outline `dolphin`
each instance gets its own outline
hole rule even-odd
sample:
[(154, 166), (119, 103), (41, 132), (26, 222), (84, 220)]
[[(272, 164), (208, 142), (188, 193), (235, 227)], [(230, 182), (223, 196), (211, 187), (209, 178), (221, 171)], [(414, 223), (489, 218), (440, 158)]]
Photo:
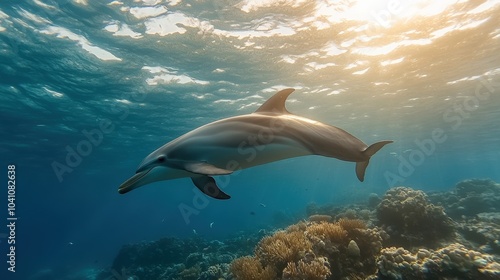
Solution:
[(137, 169), (136, 174), (121, 184), (118, 190), (121, 195), (141, 186), (158, 181), (189, 177), (197, 188), (208, 196), (218, 199), (227, 199), (231, 197), (221, 190), (212, 176), (230, 174), (234, 171), (289, 158), (310, 155), (318, 155), (356, 163), (355, 171), (358, 179), (363, 183), (366, 169), (372, 156), (385, 145), (394, 141), (381, 141), (368, 146), (360, 140), (342, 129), (313, 120), (292, 114), (285, 108), (285, 101), (295, 89), (289, 88), (278, 92), (257, 109), (254, 113), (222, 119), (202, 126), (187, 133), (169, 142), (156, 150), (146, 157)]

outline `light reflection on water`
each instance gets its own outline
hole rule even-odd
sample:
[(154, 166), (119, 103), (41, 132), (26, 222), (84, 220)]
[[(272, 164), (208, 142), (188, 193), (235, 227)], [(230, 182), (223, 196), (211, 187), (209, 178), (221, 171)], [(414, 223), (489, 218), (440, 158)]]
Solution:
[[(122, 135), (109, 135), (118, 146), (137, 141), (135, 129), (147, 134), (169, 135), (169, 139), (205, 123), (228, 116), (251, 112), (277, 89), (284, 87), (294, 87), (298, 90), (289, 99), (288, 106), (292, 112), (341, 127), (368, 141), (384, 138), (396, 139), (403, 151), (416, 139), (426, 137), (436, 128), (444, 129), (461, 149), (479, 149), (461, 138), (474, 137), (487, 147), (497, 140), (498, 132), (495, 122), (500, 113), (496, 108), (499, 103), (500, 71), (498, 64), (500, 57), (499, 1), (472, 2), (468, 1), (372, 1), (368, 3), (361, 1), (252, 1), (234, 2), (223, 0), (196, 6), (181, 1), (65, 2), (38, 1), (0, 8), (1, 32), (4, 46), (1, 54), (7, 63), (1, 67), (5, 78), (0, 86), (5, 110), (15, 116), (16, 112), (8, 105), (14, 101), (40, 120), (26, 124), (25, 131), (36, 127), (37, 133), (27, 134), (35, 144), (52, 146), (47, 148), (57, 155), (67, 143), (39, 141), (38, 135), (45, 127), (46, 138), (74, 134), (74, 127), (90, 127), (97, 120), (112, 116), (113, 108), (127, 107), (135, 117), (125, 119)], [(6, 145), (17, 151), (15, 135), (9, 134)], [(56, 118), (43, 118), (49, 112), (64, 115), (64, 125)], [(134, 100), (133, 93), (145, 96), (139, 101)], [(78, 13), (86, 14), (87, 19), (76, 17)]]

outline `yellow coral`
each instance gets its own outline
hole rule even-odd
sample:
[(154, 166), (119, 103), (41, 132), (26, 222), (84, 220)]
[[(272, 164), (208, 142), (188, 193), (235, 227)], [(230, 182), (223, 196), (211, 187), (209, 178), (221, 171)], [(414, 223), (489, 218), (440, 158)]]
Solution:
[(254, 257), (245, 256), (240, 258), (236, 259), (231, 263), (230, 270), (236, 280), (273, 280), (277, 278), (277, 275), (273, 268), (270, 266), (263, 267), (259, 260)]
[(326, 261), (321, 258), (320, 259), (316, 259), (309, 262), (305, 262), (301, 260), (297, 263), (293, 262), (289, 262), (286, 267), (283, 271), (283, 279), (290, 280), (301, 280), (305, 279), (312, 280), (324, 280), (331, 275), (329, 268), (325, 265)]
[(277, 231), (274, 235), (265, 237), (260, 241), (255, 250), (256, 256), (265, 263), (274, 264), (278, 269), (282, 268), (289, 262), (299, 260), (304, 253), (312, 248), (312, 244), (305, 236), (303, 232), (299, 231), (288, 232), (282, 231)]
[(307, 229), (307, 234), (314, 237), (318, 237), (324, 240), (328, 240), (334, 243), (340, 243), (346, 241), (347, 237), (347, 233), (340, 225), (335, 223), (321, 222), (322, 223), (317, 223), (310, 225)]

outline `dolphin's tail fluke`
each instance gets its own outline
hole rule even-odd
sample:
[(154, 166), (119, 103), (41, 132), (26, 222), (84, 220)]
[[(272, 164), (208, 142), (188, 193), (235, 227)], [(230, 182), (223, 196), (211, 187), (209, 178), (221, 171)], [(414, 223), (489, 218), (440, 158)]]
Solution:
[[(382, 141), (375, 143), (371, 145), (367, 148), (362, 153), (370, 158), (372, 156), (387, 144), (394, 142), (389, 140), (390, 141)], [(369, 158), (367, 161), (361, 162), (357, 162), (356, 165), (356, 174), (359, 180), (362, 182), (364, 181), (365, 172), (367, 167), (369, 163)]]

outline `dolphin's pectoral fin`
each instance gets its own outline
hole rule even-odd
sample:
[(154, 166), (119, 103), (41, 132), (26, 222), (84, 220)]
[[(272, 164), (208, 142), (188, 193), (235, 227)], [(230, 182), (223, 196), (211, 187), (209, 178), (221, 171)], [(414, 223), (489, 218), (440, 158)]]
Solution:
[(257, 113), (270, 113), (289, 114), (285, 106), (285, 102), (288, 97), (295, 89), (291, 88), (287, 88), (282, 90), (278, 92), (269, 99), (254, 112)]
[(223, 192), (217, 185), (213, 177), (207, 176), (197, 176), (195, 177), (191, 177), (192, 180), (196, 187), (205, 194), (213, 198), (220, 199), (228, 199), (231, 197), (230, 196)]
[[(394, 142), (389, 140), (387, 141), (382, 141), (375, 143), (371, 145), (362, 152), (365, 155), (369, 158), (372, 156), (387, 144)], [(357, 162), (356, 165), (356, 174), (358, 179), (362, 182), (364, 181), (365, 172), (367, 167), (369, 163), (369, 159), (363, 162)]]
[(364, 162), (357, 162), (356, 165), (356, 174), (359, 181), (363, 182), (364, 180), (365, 172), (367, 167), (369, 163), (369, 160), (368, 160)]
[(196, 174), (209, 175), (227, 175), (232, 173), (233, 171), (220, 168), (205, 162), (191, 162), (183, 164), (184, 169), (188, 171)]

